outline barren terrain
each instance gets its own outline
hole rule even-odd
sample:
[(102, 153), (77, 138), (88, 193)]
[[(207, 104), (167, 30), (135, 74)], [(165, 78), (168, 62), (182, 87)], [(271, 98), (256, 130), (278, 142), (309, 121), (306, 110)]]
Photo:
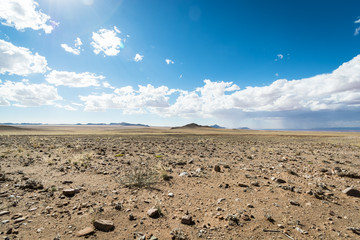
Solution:
[(360, 157), (360, 133), (275, 132), (242, 130), (143, 128), (109, 127), (53, 127), (49, 126), (37, 127), (26, 128), (6, 127), (0, 129), (0, 238), (9, 239), (161, 239), (360, 239)]

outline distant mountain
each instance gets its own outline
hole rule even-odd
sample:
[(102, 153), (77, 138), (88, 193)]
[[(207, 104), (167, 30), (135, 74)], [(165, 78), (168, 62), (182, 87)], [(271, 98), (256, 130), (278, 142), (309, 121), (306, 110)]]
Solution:
[(225, 129), (225, 127), (220, 126), (216, 124), (215, 125), (211, 125), (210, 127), (220, 129)]
[(238, 128), (235, 129), (239, 130), (250, 130), (250, 128), (246, 127), (242, 127)]
[(111, 123), (108, 125), (113, 125), (128, 126), (133, 126), (146, 127), (150, 127), (149, 125), (141, 124), (134, 124), (123, 122), (119, 123)]
[(191, 123), (180, 127), (173, 127), (170, 129), (190, 129), (205, 128), (210, 128), (212, 127), (199, 125), (195, 123)]
[(0, 123), (0, 125), (44, 125), (41, 123)]

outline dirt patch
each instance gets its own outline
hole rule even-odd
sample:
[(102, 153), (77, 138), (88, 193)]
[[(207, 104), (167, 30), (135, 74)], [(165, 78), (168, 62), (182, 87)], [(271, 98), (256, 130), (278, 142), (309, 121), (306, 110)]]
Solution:
[(327, 137), (286, 135), (194, 135), (185, 134), (177, 135), (160, 134), (154, 135), (140, 135), (136, 133), (127, 135), (48, 135), (38, 136), (22, 135), (0, 136), (0, 236), (12, 239), (73, 239), (77, 236), (83, 236), (89, 239), (281, 239), (357, 239), (360, 225), (360, 198), (355, 194), (347, 194), (346, 189), (360, 190), (359, 179), (351, 176), (359, 176), (360, 158), (359, 137)]

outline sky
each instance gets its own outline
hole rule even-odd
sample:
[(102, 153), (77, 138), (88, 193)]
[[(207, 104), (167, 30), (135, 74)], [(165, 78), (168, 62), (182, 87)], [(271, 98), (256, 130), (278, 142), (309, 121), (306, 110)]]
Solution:
[(178, 126), (193, 122), (204, 125), (216, 124), (230, 128), (247, 127), (255, 129), (304, 129), (324, 127), (360, 127), (360, 0), (271, 0), (115, 0), (1, 0), (0, 9), (0, 122), (65, 124), (126, 122), (147, 124), (154, 126)]

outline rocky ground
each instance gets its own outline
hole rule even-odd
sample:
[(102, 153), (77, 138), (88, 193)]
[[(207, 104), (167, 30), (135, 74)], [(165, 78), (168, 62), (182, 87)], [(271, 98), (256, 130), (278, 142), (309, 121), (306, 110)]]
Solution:
[(360, 137), (287, 136), (249, 135), (169, 135), (50, 135), (42, 136), (0, 135), (0, 239), (72, 239), (77, 238), (100, 239), (316, 239), (360, 239)]

